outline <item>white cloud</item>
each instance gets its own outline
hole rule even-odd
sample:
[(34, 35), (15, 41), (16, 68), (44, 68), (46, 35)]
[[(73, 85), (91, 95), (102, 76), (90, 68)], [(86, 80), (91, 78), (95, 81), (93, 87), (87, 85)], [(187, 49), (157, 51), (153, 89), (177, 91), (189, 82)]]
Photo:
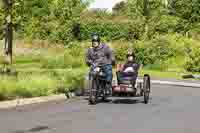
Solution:
[(89, 8), (92, 9), (90, 8), (94, 8), (107, 9), (108, 11), (112, 11), (112, 7), (117, 3), (125, 0), (95, 0), (90, 6)]

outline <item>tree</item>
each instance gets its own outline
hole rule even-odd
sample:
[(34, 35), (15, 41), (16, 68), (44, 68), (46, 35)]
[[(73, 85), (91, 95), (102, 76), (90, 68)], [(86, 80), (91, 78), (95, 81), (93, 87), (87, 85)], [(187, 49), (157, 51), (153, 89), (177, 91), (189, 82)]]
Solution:
[(4, 62), (6, 70), (6, 71), (9, 70), (7, 66), (7, 65), (11, 65), (12, 63), (12, 53), (13, 37), (13, 22), (12, 24), (13, 16), (12, 12), (13, 8), (13, 1), (11, 0), (3, 0), (3, 4), (4, 20), (5, 24), (3, 28), (5, 41), (4, 48), (4, 53), (5, 57)]
[(175, 15), (182, 18), (182, 19), (189, 20), (187, 21), (191, 23), (200, 22), (200, 1), (198, 0), (172, 0), (170, 3), (169, 7), (171, 14)]
[(112, 11), (113, 9), (113, 13), (114, 15), (118, 15), (123, 14), (121, 15), (125, 14), (126, 8), (127, 5), (125, 1), (122, 1), (118, 3), (113, 7)]
[(4, 14), (5, 16), (4, 12), (3, 8), (4, 9), (3, 7), (3, 3), (2, 2), (4, 1), (0, 1), (0, 40), (3, 39), (3, 34), (4, 24), (4, 20), (5, 17)]
[[(80, 15), (85, 8), (86, 8), (86, 4), (81, 2), (80, 0), (57, 0), (55, 3), (55, 0), (53, 5), (55, 5), (51, 8), (52, 10), (52, 22), (53, 20), (55, 24), (56, 22), (56, 26), (53, 26), (54, 31), (56, 31), (56, 34), (55, 32), (51, 32), (50, 35), (51, 36), (55, 39), (52, 39), (58, 41), (61, 40), (62, 43), (67, 44), (73, 39), (73, 33), (74, 29), (73, 26), (77, 26), (79, 23), (80, 19)], [(58, 21), (55, 21), (56, 20)]]
[(180, 18), (179, 24), (177, 25), (176, 30), (177, 31), (180, 33), (181, 33), (188, 37), (192, 34), (195, 36), (197, 36), (193, 34), (197, 34), (197, 33), (190, 33), (190, 32), (194, 32), (198, 31), (199, 28), (198, 23), (200, 23), (200, 1), (198, 0), (171, 0), (169, 3), (169, 7), (170, 15), (176, 16)]
[(18, 33), (24, 38), (34, 39), (47, 40), (63, 43), (68, 44), (73, 38), (72, 30), (73, 28), (74, 23), (78, 23), (80, 19), (80, 15), (81, 13), (86, 7), (88, 3), (88, 0), (86, 0), (83, 2), (79, 0), (23, 0), (23, 3), (20, 4), (24, 6), (23, 10), (19, 10), (18, 14), (22, 13), (22, 18), (20, 24)]
[(143, 15), (144, 7), (143, 3), (144, 4), (142, 0), (128, 0), (127, 3), (127, 12), (126, 10), (127, 15), (131, 18), (142, 17)]

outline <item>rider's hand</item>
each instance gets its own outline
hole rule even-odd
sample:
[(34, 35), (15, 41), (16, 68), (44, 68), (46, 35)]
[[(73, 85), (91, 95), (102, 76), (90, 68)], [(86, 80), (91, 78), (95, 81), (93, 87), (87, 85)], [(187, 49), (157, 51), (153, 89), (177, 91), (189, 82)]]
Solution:
[(92, 67), (97, 67), (98, 65), (96, 63), (92, 63)]
[(95, 70), (97, 72), (101, 71), (100, 70), (100, 67), (96, 67)]

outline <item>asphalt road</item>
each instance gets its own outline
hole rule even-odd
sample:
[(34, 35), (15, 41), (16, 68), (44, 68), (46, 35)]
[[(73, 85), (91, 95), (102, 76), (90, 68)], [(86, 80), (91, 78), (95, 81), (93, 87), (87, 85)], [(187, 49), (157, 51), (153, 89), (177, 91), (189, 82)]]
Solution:
[(139, 133), (200, 133), (200, 88), (192, 88), (173, 86), (153, 85), (150, 104), (146, 105), (142, 103), (143, 99), (139, 98), (127, 99), (118, 99), (112, 98), (112, 101), (105, 103), (101, 103), (95, 106), (88, 105), (86, 100), (73, 100), (69, 102), (63, 101), (20, 107), (16, 109), (4, 110), (0, 110), (0, 133), (132, 133), (130, 132)]

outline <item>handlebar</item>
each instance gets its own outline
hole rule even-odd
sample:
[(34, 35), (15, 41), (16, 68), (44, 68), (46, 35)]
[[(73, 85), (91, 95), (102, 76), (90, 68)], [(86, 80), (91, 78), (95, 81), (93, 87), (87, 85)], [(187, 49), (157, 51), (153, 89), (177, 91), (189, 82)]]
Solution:
[(91, 63), (91, 68), (94, 68), (92, 69), (99, 67), (101, 68), (102, 67), (107, 65), (98, 65), (93, 63), (92, 65)]

